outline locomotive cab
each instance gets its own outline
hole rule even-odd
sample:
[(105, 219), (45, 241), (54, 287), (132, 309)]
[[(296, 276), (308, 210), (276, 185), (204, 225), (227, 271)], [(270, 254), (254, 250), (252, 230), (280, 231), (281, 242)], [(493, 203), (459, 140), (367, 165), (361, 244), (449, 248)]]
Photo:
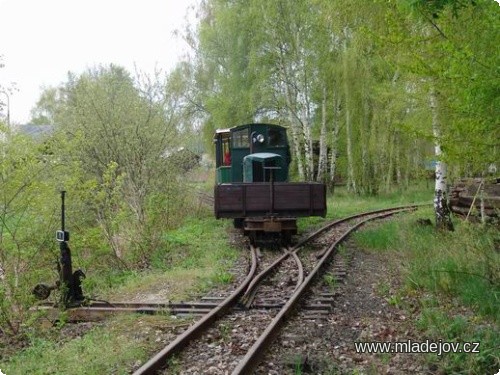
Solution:
[[(288, 165), (290, 162), (290, 156), (289, 147), (286, 134), (286, 129), (278, 125), (264, 124), (248, 124), (226, 129), (217, 129), (214, 137), (216, 164), (216, 184), (244, 182), (244, 158), (252, 154), (256, 155), (261, 154), (274, 154), (280, 156), (282, 160), (281, 164), (280, 181), (286, 181), (288, 178)], [(257, 170), (258, 164), (263, 162), (256, 157), (255, 161)], [(265, 179), (264, 173), (262, 179)]]

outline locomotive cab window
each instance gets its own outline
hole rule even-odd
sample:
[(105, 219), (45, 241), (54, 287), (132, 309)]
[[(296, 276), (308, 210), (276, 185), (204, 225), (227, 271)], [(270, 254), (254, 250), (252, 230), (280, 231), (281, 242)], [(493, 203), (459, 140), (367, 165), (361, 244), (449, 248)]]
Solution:
[(214, 140), (216, 151), (216, 167), (226, 166), (230, 166), (231, 162), (231, 154), (230, 143), (231, 139), (229, 130), (224, 129), (220, 130), (217, 130)]
[(224, 140), (223, 139), (222, 148), (222, 152), (221, 154), (222, 158), (222, 162), (221, 164), (225, 166), (230, 166), (231, 164), (231, 159), (230, 146), (229, 148), (230, 143), (230, 139), (228, 138)]
[(249, 138), (248, 129), (241, 129), (243, 130), (234, 131), (232, 135), (232, 144), (233, 148), (249, 148)]
[(285, 146), (286, 139), (284, 135), (282, 130), (278, 129), (269, 129), (268, 132), (268, 142), (269, 146), (274, 147), (280, 147)]

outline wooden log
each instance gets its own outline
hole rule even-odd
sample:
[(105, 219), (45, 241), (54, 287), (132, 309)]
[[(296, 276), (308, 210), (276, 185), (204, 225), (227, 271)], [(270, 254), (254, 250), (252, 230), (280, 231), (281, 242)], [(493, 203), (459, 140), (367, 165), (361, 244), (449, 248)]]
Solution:
[[(462, 179), (456, 182), (450, 189), (450, 198), (449, 202), (452, 212), (463, 215), (468, 215), (469, 213), (473, 215), (478, 215), (481, 208), (481, 204), (483, 204), (485, 215), (491, 217), (498, 217), (500, 210), (500, 184), (497, 179), (489, 180), (478, 178), (471, 178), (469, 179)], [(473, 204), (472, 211), (470, 209)]]

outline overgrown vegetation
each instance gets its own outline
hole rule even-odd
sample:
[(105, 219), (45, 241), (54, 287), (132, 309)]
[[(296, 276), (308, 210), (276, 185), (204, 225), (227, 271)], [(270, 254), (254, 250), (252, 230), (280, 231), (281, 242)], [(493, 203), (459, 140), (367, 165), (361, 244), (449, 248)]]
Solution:
[[(155, 329), (165, 329), (170, 326), (176, 326), (180, 322), (175, 322), (164, 316), (121, 316), (89, 330), (74, 334), (65, 328), (55, 329), (43, 336), (39, 334), (32, 336), (28, 347), (20, 353), (11, 357), (9, 362), (2, 361), (2, 370), (8, 374), (34, 374), (38, 375), (47, 374), (107, 374), (111, 373), (122, 374), (130, 373), (133, 365), (138, 361), (143, 361), (147, 359), (149, 345), (144, 337), (153, 333)], [(130, 332), (130, 326), (134, 325), (138, 331)]]
[[(348, 192), (345, 186), (335, 187), (335, 193), (327, 199), (327, 219), (337, 219), (356, 214), (361, 212), (410, 204), (429, 204), (432, 196), (433, 189), (432, 184), (427, 181), (415, 181), (414, 184), (405, 189), (395, 189), (394, 191), (383, 193), (376, 195), (367, 194), (361, 195), (354, 195)], [(302, 232), (313, 226), (321, 226), (324, 220), (318, 217), (307, 217), (305, 218), (299, 218), (298, 223), (299, 231)]]
[[(499, 75), (498, 68), (499, 54), (495, 47), (499, 42), (499, 6), (490, 0), (468, 1), (370, 1), (350, 0), (336, 1), (322, 0), (233, 2), (210, 0), (202, 3), (199, 23), (187, 37), (195, 51), (189, 63), (180, 65), (177, 72), (185, 85), (190, 101), (187, 108), (204, 120), (207, 139), (220, 124), (238, 124), (256, 120), (279, 122), (288, 127), (292, 146), (293, 171), (299, 180), (317, 180), (331, 182), (341, 177), (350, 191), (373, 194), (390, 191), (394, 185), (410, 186), (413, 179), (424, 176), (423, 165), (433, 158), (452, 162), (454, 171), (462, 174), (485, 173), (488, 165), (498, 160)], [(442, 155), (432, 155), (434, 144), (442, 145)]]
[(197, 156), (188, 151), (177, 152), (183, 138), (175, 112), (168, 106), (174, 94), (166, 90), (167, 83), (160, 81), (141, 81), (141, 77), (133, 78), (123, 69), (112, 65), (106, 68), (92, 69), (78, 77), (70, 75), (65, 86), (47, 92), (40, 100), (39, 110), (55, 124), (50, 136), (35, 140), (2, 127), (0, 166), (0, 331), (3, 336), (21, 335), (30, 314), (29, 307), (33, 302), (31, 291), (39, 282), (54, 285), (59, 277), (56, 266), (60, 256), (54, 237), (55, 229), (60, 229), (59, 190), (67, 191), (66, 208), (66, 225), (71, 234), (70, 246), (73, 250), (74, 265), (94, 274), (93, 280), (86, 282), (90, 292), (140, 274), (142, 269), (151, 268), (155, 251), (167, 251), (169, 246), (164, 232), (178, 228), (189, 214), (196, 214), (199, 210), (195, 192), (186, 188), (185, 173), (197, 164)]
[(475, 354), (463, 353), (450, 353), (442, 356), (430, 355), (427, 360), (435, 363), (446, 373), (471, 373), (478, 374), (495, 373), (500, 363), (498, 352), (500, 333), (498, 329), (500, 318), (500, 255), (498, 248), (500, 233), (496, 227), (479, 225), (461, 221), (456, 222), (455, 232), (444, 233), (436, 232), (434, 227), (416, 224), (418, 219), (432, 216), (430, 209), (421, 209), (419, 212), (369, 228), (355, 235), (358, 244), (364, 248), (386, 252), (388, 256), (403, 260), (402, 275), (405, 282), (404, 287), (393, 299), (404, 307), (403, 297), (414, 296), (419, 305), (417, 312), (419, 319), (416, 326), (431, 340), (453, 342), (480, 342), (480, 353)]
[[(229, 269), (239, 251), (229, 246), (228, 229), (231, 223), (216, 221), (206, 207), (195, 216), (188, 219), (179, 228), (162, 232), (166, 246), (152, 250), (150, 256), (151, 262), (148, 270), (137, 271), (129, 270), (107, 270), (89, 265), (88, 276), (84, 283), (85, 293), (101, 299), (107, 298), (129, 300), (136, 296), (153, 296), (161, 300), (185, 300), (216, 285), (226, 283), (232, 279)], [(8, 361), (2, 360), (2, 370), (9, 374), (22, 374), (31, 373), (38, 374), (61, 373), (84, 374), (109, 373), (114, 372), (125, 373), (138, 361), (144, 361), (153, 344), (143, 338), (159, 329), (161, 330), (180, 323), (161, 317), (157, 318), (151, 317), (137, 316), (135, 317), (120, 317), (111, 320), (104, 325), (95, 327), (83, 336), (74, 338), (69, 331), (71, 340), (64, 340), (65, 324), (61, 325), (61, 334), (53, 328), (48, 330), (42, 328), (37, 324), (29, 326), (26, 332), (27, 349), (17, 353), (11, 348), (0, 346), (0, 357), (9, 354)], [(88, 362), (93, 364), (89, 366), (80, 365)], [(128, 330), (133, 325), (137, 330)], [(158, 290), (158, 285), (162, 285), (162, 290)], [(75, 253), (79, 252), (75, 245)], [(81, 260), (77, 256), (76, 263)]]

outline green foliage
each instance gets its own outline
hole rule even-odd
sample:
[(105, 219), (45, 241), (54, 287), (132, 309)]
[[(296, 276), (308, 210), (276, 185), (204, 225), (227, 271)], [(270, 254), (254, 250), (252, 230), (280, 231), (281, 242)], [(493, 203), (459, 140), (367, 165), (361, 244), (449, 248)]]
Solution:
[[(149, 264), (150, 248), (162, 247), (162, 230), (176, 227), (189, 209), (190, 194), (183, 189), (183, 182), (178, 176), (184, 172), (187, 162), (185, 157), (177, 157), (176, 150), (180, 141), (179, 130), (174, 124), (177, 116), (172, 110), (175, 92), (168, 96), (161, 81), (133, 79), (125, 69), (113, 65), (91, 69), (79, 76), (69, 75), (67, 83), (57, 89), (49, 89), (42, 95), (36, 112), (53, 119), (61, 135), (58, 145), (53, 148), (54, 156), (73, 169), (65, 181), (65, 187), (74, 197), (73, 214), (83, 219), (77, 224), (86, 229), (88, 233), (79, 233), (82, 241), (89, 250), (94, 247), (108, 252), (107, 259), (113, 264), (123, 267)], [(88, 236), (93, 226), (100, 229), (102, 237)]]
[[(121, 299), (128, 300), (134, 294), (145, 295), (158, 292), (158, 285), (167, 285), (168, 293), (161, 297), (171, 300), (185, 300), (192, 297), (194, 292), (211, 287), (215, 284), (227, 283), (231, 281), (233, 276), (228, 270), (238, 254), (229, 244), (227, 231), (231, 223), (218, 221), (213, 218), (210, 212), (206, 212), (200, 217), (192, 217), (185, 221), (181, 227), (163, 233), (167, 247), (151, 249), (151, 269), (143, 271), (123, 270), (112, 268), (105, 269), (102, 264), (93, 265), (91, 275), (83, 281), (86, 294), (105, 298), (110, 295), (112, 300), (117, 300), (116, 295), (126, 295)], [(153, 322), (150, 328), (144, 325), (144, 317), (125, 316), (106, 323), (104, 327), (97, 327), (86, 333), (74, 338), (61, 340), (56, 337), (45, 337), (46, 333), (34, 329), (31, 341), (25, 349), (11, 354), (8, 360), (2, 361), (2, 369), (7, 373), (17, 374), (32, 373), (38, 374), (59, 373), (93, 374), (98, 373), (127, 372), (139, 360), (144, 361), (151, 352), (147, 344), (151, 334), (170, 322), (164, 316)], [(130, 330), (129, 326), (141, 327), (137, 330)], [(82, 366), (80, 362), (88, 362), (90, 366)]]
[(411, 0), (411, 4), (418, 9), (425, 12), (429, 12), (434, 18), (438, 18), (440, 13), (446, 8), (450, 8), (455, 16), (458, 16), (458, 11), (470, 5), (476, 6), (476, 0)]
[(189, 98), (196, 97), (197, 108), (204, 108), (204, 137), (211, 140), (214, 128), (225, 127), (252, 120), (270, 120), (288, 125), (292, 146), (294, 175), (301, 179), (326, 178), (318, 173), (320, 157), (311, 155), (312, 142), (319, 139), (323, 152), (328, 144), (329, 181), (346, 180), (351, 190), (360, 193), (376, 194), (410, 186), (413, 180), (425, 175), (424, 163), (432, 158), (434, 137), (431, 125), (432, 109), (428, 101), (431, 87), (437, 94), (443, 158), (454, 164), (454, 173), (476, 174), (485, 172), (488, 165), (498, 160), (499, 118), (499, 56), (496, 46), (500, 43), (498, 5), (492, 0), (464, 1), (409, 1), (397, 2), (348, 0), (343, 2), (321, 1), (261, 1), (230, 3), (213, 0), (203, 3), (199, 33), (195, 36), (197, 54), (189, 71), (195, 84), (189, 91)]
[[(52, 235), (59, 226), (59, 190), (67, 190), (66, 225), (71, 234), (71, 247), (74, 266), (96, 276), (85, 281), (85, 287), (92, 293), (133, 278), (137, 268), (149, 267), (155, 249), (163, 250), (167, 245), (164, 236), (165, 231), (177, 227), (189, 212), (196, 212), (190, 191), (185, 189), (182, 178), (187, 162), (185, 157), (173, 157), (181, 140), (173, 112), (174, 100), (165, 92), (163, 82), (134, 79), (123, 69), (112, 65), (89, 70), (80, 76), (70, 75), (63, 86), (45, 90), (33, 115), (41, 122), (55, 124), (56, 132), (53, 136), (38, 143), (24, 137), (9, 135), (1, 144), (0, 179), (0, 265), (3, 279), (0, 285), (2, 334), (18, 334), (21, 330), (23, 321), (29, 317), (28, 308), (32, 302), (31, 291), (38, 282), (53, 284), (58, 278), (56, 265), (60, 255)], [(183, 134), (189, 134), (187, 127)]]
[(47, 266), (55, 264), (54, 248), (51, 244), (55, 228), (54, 205), (51, 199), (55, 187), (54, 168), (45, 158), (31, 140), (20, 136), (10, 136), (7, 141), (1, 142), (0, 169), (0, 293), (0, 325), (4, 334), (17, 334), (30, 313), (27, 309), (32, 301), (31, 290), (43, 277), (43, 271)]
[[(415, 203), (416, 204), (424, 204), (432, 201), (433, 187), (424, 182), (418, 182), (408, 188), (395, 191), (388, 193), (382, 193), (376, 196), (369, 194), (354, 195), (348, 192), (345, 187), (336, 187), (334, 195), (330, 195), (327, 200), (327, 218), (332, 219), (337, 219), (356, 214), (361, 212)], [(306, 217), (304, 218), (298, 218), (297, 224), (300, 232), (302, 232), (313, 226), (321, 226), (323, 219), (316, 217)]]
[(214, 279), (215, 283), (220, 284), (227, 284), (231, 283), (234, 279), (234, 275), (224, 271), (220, 271), (215, 275)]
[(325, 274), (323, 277), (323, 283), (327, 286), (333, 291), (336, 287), (338, 285), (337, 282), (335, 275), (329, 274)]
[[(479, 227), (466, 223), (458, 223), (455, 232), (443, 234), (435, 231), (434, 227), (415, 225), (416, 217), (413, 215), (398, 221), (386, 223), (378, 227), (381, 233), (378, 237), (369, 231), (365, 236), (361, 232), (355, 236), (362, 246), (389, 249), (398, 249), (400, 243), (406, 244), (404, 248), (400, 249), (408, 259), (407, 270), (408, 281), (414, 288), (424, 288), (435, 292), (457, 297), (465, 304), (471, 306), (480, 314), (498, 319), (499, 305), (498, 297), (500, 280), (499, 254), (494, 250), (495, 244), (498, 240), (498, 232), (495, 228)], [(426, 214), (416, 213), (417, 217)]]
[[(226, 237), (220, 235), (220, 229), (229, 226), (228, 222), (221, 222), (211, 218), (190, 218), (183, 223), (182, 227), (170, 232), (166, 236), (166, 249), (169, 254), (165, 261), (170, 260), (170, 266), (184, 268), (190, 268), (204, 266), (211, 264), (215, 264), (219, 267), (218, 271), (222, 271), (226, 265), (231, 263), (234, 258), (234, 254), (226, 242)], [(210, 250), (207, 247), (219, 249), (215, 252)]]
[(430, 230), (422, 230), (402, 240), (409, 240), (413, 249), (415, 258), (409, 271), (409, 276), (416, 287), (424, 287), (433, 291), (459, 297), (463, 302), (473, 307), (481, 314), (499, 319), (499, 304), (498, 295), (500, 291), (500, 261), (498, 253), (494, 251), (494, 242), (498, 240), (498, 232), (493, 229), (483, 228), (479, 229), (462, 223), (454, 233), (442, 238)]

